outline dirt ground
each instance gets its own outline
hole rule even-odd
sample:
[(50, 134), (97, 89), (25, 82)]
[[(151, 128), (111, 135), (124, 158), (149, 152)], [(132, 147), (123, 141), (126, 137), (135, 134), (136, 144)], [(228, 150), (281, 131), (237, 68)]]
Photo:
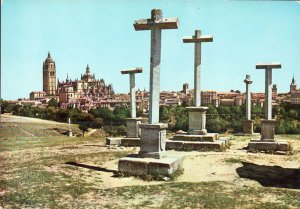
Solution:
[[(162, 194), (162, 198), (156, 197), (156, 203), (151, 202), (151, 198), (141, 194), (143, 191), (132, 194), (131, 201), (124, 203), (125, 194), (118, 194), (123, 198), (117, 198), (115, 193), (125, 188), (137, 188), (134, 186), (144, 186), (144, 191), (162, 186), (169, 186), (170, 182), (158, 181), (147, 181), (134, 177), (115, 177), (118, 165), (118, 159), (131, 153), (137, 153), (139, 148), (133, 148), (106, 146), (103, 138), (89, 138), (81, 139), (77, 137), (71, 138), (53, 134), (52, 139), (43, 133), (54, 127), (67, 128), (67, 124), (59, 123), (37, 119), (6, 115), (1, 117), (2, 125), (0, 135), (2, 149), (0, 157), (4, 165), (0, 171), (0, 179), (3, 184), (0, 188), (0, 200), (5, 208), (21, 208), (25, 206), (29, 208), (34, 208), (38, 205), (44, 205), (44, 208), (60, 208), (60, 202), (68, 203), (75, 199), (83, 201), (75, 202), (82, 207), (93, 203), (105, 208), (128, 208), (142, 206), (153, 208), (169, 208), (164, 206), (169, 191)], [(185, 156), (182, 166), (184, 173), (170, 184), (178, 185), (191, 183), (196, 186), (196, 183), (211, 183), (213, 188), (214, 183), (218, 182), (218, 189), (223, 185), (230, 187), (231, 192), (239, 188), (280, 188), (300, 194), (300, 135), (289, 136), (277, 135), (277, 140), (288, 140), (293, 146), (294, 150), (292, 155), (286, 155), (259, 153), (249, 153), (244, 149), (251, 138), (247, 137), (234, 137), (230, 135), (232, 147), (223, 152), (183, 152), (167, 151)], [(37, 191), (32, 189), (41, 182), (45, 183), (47, 179), (49, 174), (50, 187), (58, 188), (64, 191), (69, 188), (65, 195), (61, 196), (48, 206), (49, 193), (45, 192), (45, 199), (34, 200)], [(29, 179), (26, 168), (30, 173), (33, 169), (39, 172), (44, 172), (41, 178)], [(260, 202), (277, 202), (276, 198), (266, 192)], [(300, 203), (299, 198), (296, 203), (292, 202), (287, 208), (296, 208)], [(87, 191), (71, 191), (76, 184)], [(23, 196), (27, 191), (33, 202), (25, 201)], [(106, 195), (112, 192), (112, 196), (96, 195), (100, 188)], [(59, 176), (58, 185), (54, 184), (51, 178), (55, 179)], [(33, 124), (39, 124), (39, 129), (44, 131), (36, 131)], [(23, 184), (24, 188), (14, 188), (15, 184)], [(201, 209), (204, 203), (199, 204)], [(78, 193), (83, 194), (77, 198)], [(26, 179), (21, 179), (25, 174)], [(60, 186), (63, 181), (64, 187)], [(112, 204), (111, 200), (116, 201)], [(183, 193), (188, 191), (182, 190)]]

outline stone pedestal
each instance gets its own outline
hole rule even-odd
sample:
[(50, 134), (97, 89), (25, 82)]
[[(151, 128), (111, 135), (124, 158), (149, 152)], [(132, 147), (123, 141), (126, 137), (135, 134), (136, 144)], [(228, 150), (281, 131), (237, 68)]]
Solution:
[(159, 123), (155, 124), (142, 124), (140, 125), (141, 131), (141, 140), (139, 156), (145, 158), (154, 158), (158, 159), (162, 158), (165, 151), (166, 139), (166, 130), (168, 126), (168, 124), (164, 123)]
[(243, 133), (246, 134), (250, 134), (250, 135), (254, 134), (253, 129), (253, 120), (244, 120), (243, 125)]
[(69, 130), (67, 134), (68, 137), (73, 137), (73, 134), (71, 130)]
[(261, 122), (261, 140), (273, 140), (274, 142), (275, 130), (276, 121), (275, 119), (265, 120), (267, 119), (262, 119)]
[(208, 107), (187, 107), (188, 112), (189, 116), (189, 127), (188, 134), (202, 135), (206, 135), (207, 133), (207, 131), (205, 127), (206, 125), (206, 109), (207, 111)]
[(126, 121), (126, 125), (127, 129), (126, 136), (128, 138), (139, 138), (141, 132), (140, 131), (139, 124), (141, 124), (142, 118), (127, 118)]

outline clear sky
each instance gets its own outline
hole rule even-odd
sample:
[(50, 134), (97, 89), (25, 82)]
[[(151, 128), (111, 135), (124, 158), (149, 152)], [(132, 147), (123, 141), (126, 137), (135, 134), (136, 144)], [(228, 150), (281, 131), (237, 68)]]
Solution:
[(203, 35), (214, 35), (214, 43), (203, 43), (202, 48), (202, 90), (228, 91), (232, 89), (238, 89), (244, 92), (245, 86), (243, 82), (246, 74), (250, 74), (253, 80), (252, 90), (256, 92), (264, 92), (264, 70), (255, 70), (255, 64), (261, 62), (282, 62), (283, 68), (273, 70), (273, 83), (277, 84), (278, 92), (288, 92), (293, 73), (300, 84), (300, 3), (295, 1), (225, 1), (175, 0), (77, 0), (4, 0), (1, 9), (1, 91), (3, 99), (14, 99), (28, 97), (30, 92), (36, 90), (42, 90), (42, 64), (49, 50), (56, 64), (57, 70), (57, 77), (61, 80), (66, 79), (67, 72), (72, 79), (79, 78), (84, 71), (87, 63), (97, 78), (103, 78), (108, 84), (112, 82), (115, 92), (129, 92), (129, 78), (119, 72), (124, 69), (139, 66), (144, 68), (144, 73), (136, 76), (137, 87), (149, 89), (150, 51), (150, 31), (135, 31), (133, 25), (135, 19), (150, 18), (152, 8), (163, 9), (163, 17), (179, 17), (179, 30), (163, 30), (162, 35), (161, 90), (182, 90), (182, 84), (188, 82), (193, 89), (194, 48), (192, 44), (183, 44), (182, 37), (194, 34), (195, 29), (201, 29)]

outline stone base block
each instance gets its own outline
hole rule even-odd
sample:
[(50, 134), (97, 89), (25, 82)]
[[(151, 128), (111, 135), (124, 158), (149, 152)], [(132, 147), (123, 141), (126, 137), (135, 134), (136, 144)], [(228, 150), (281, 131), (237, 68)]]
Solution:
[(68, 131), (67, 136), (69, 137), (73, 137), (73, 132), (72, 131)]
[(109, 137), (107, 138), (106, 139), (106, 145), (120, 145), (121, 143), (122, 138), (120, 137)]
[(119, 172), (126, 174), (137, 176), (148, 175), (158, 175), (169, 176), (177, 170), (180, 166), (183, 159), (183, 157), (175, 156), (171, 156), (173, 157), (166, 157), (159, 159), (147, 158), (129, 157), (125, 157), (120, 159), (118, 164), (118, 168)]
[(190, 150), (199, 151), (221, 151), (225, 149), (226, 149), (226, 141), (224, 140), (219, 140), (212, 142), (191, 141), (179, 141), (167, 140), (166, 145), (166, 149), (168, 150), (187, 151), (192, 151)]
[(253, 120), (247, 120), (243, 121), (243, 133), (247, 134), (251, 134), (252, 136), (253, 132)]
[(182, 134), (178, 134), (174, 135), (174, 137), (169, 140), (180, 141), (193, 141), (212, 142), (218, 139), (218, 134), (216, 133), (209, 133), (205, 135), (196, 135)]
[(257, 151), (270, 151), (274, 152), (279, 151), (287, 152), (292, 150), (291, 145), (286, 141), (279, 141), (277, 142), (273, 140), (251, 140), (248, 145), (247, 150), (248, 148), (248, 151), (256, 152)]
[(261, 139), (264, 140), (274, 139), (275, 135), (275, 129), (276, 121), (275, 119), (269, 120), (262, 119), (261, 122)]
[(126, 136), (129, 138), (139, 138), (140, 134), (140, 130), (139, 125), (141, 124), (142, 118), (127, 118), (126, 121), (126, 125), (127, 129)]
[(221, 137), (220, 136), (219, 141), (223, 141), (225, 144), (225, 146), (229, 147), (230, 146), (230, 142), (228, 141), (230, 141), (228, 137)]
[(248, 134), (241, 132), (237, 132), (239, 133), (234, 133), (234, 136), (259, 136), (260, 134), (261, 133), (256, 133)]
[(166, 135), (166, 130), (168, 126), (168, 124), (163, 123), (160, 123), (156, 124), (142, 124), (140, 125), (141, 131), (141, 139), (139, 156), (145, 158), (154, 158), (158, 159), (162, 158), (165, 151)]
[(140, 138), (132, 138), (124, 137), (126, 138), (122, 138), (121, 141), (121, 146), (131, 147), (134, 146), (140, 146), (140, 140), (141, 142)]

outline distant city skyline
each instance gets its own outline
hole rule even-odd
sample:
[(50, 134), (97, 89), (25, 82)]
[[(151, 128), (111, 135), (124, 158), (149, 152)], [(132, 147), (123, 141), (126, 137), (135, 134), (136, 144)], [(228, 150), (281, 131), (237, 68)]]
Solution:
[(296, 81), (300, 80), (300, 26), (300, 1), (168, 1), (153, 1), (123, 0), (109, 1), (83, 0), (71, 1), (67, 0), (37, 1), (32, 0), (22, 1), (11, 0), (2, 2), (1, 12), (1, 98), (6, 99), (28, 98), (30, 91), (42, 91), (42, 71), (43, 63), (49, 51), (56, 64), (57, 78), (64, 81), (68, 74), (71, 79), (80, 78), (88, 63), (91, 71), (98, 79), (103, 78), (107, 84), (112, 83), (116, 93), (128, 93), (129, 85), (128, 79), (121, 75), (120, 71), (132, 67), (142, 67), (144, 72), (136, 76), (137, 88), (149, 90), (150, 48), (150, 31), (139, 32), (134, 30), (133, 23), (135, 19), (150, 18), (152, 8), (162, 9), (164, 17), (179, 17), (179, 30), (162, 31), (161, 91), (180, 91), (184, 83), (188, 83), (190, 88), (193, 89), (194, 57), (194, 44), (183, 44), (182, 40), (183, 36), (193, 36), (195, 29), (200, 29), (203, 35), (213, 35), (215, 42), (202, 45), (202, 69), (201, 86), (203, 91), (209, 90), (224, 91), (236, 90), (245, 91), (244, 79), (248, 73), (253, 81), (251, 88), (252, 92), (264, 92), (264, 71), (255, 69), (256, 63), (282, 62), (282, 69), (273, 70), (273, 83), (277, 84), (278, 92), (288, 92), (293, 75)]

